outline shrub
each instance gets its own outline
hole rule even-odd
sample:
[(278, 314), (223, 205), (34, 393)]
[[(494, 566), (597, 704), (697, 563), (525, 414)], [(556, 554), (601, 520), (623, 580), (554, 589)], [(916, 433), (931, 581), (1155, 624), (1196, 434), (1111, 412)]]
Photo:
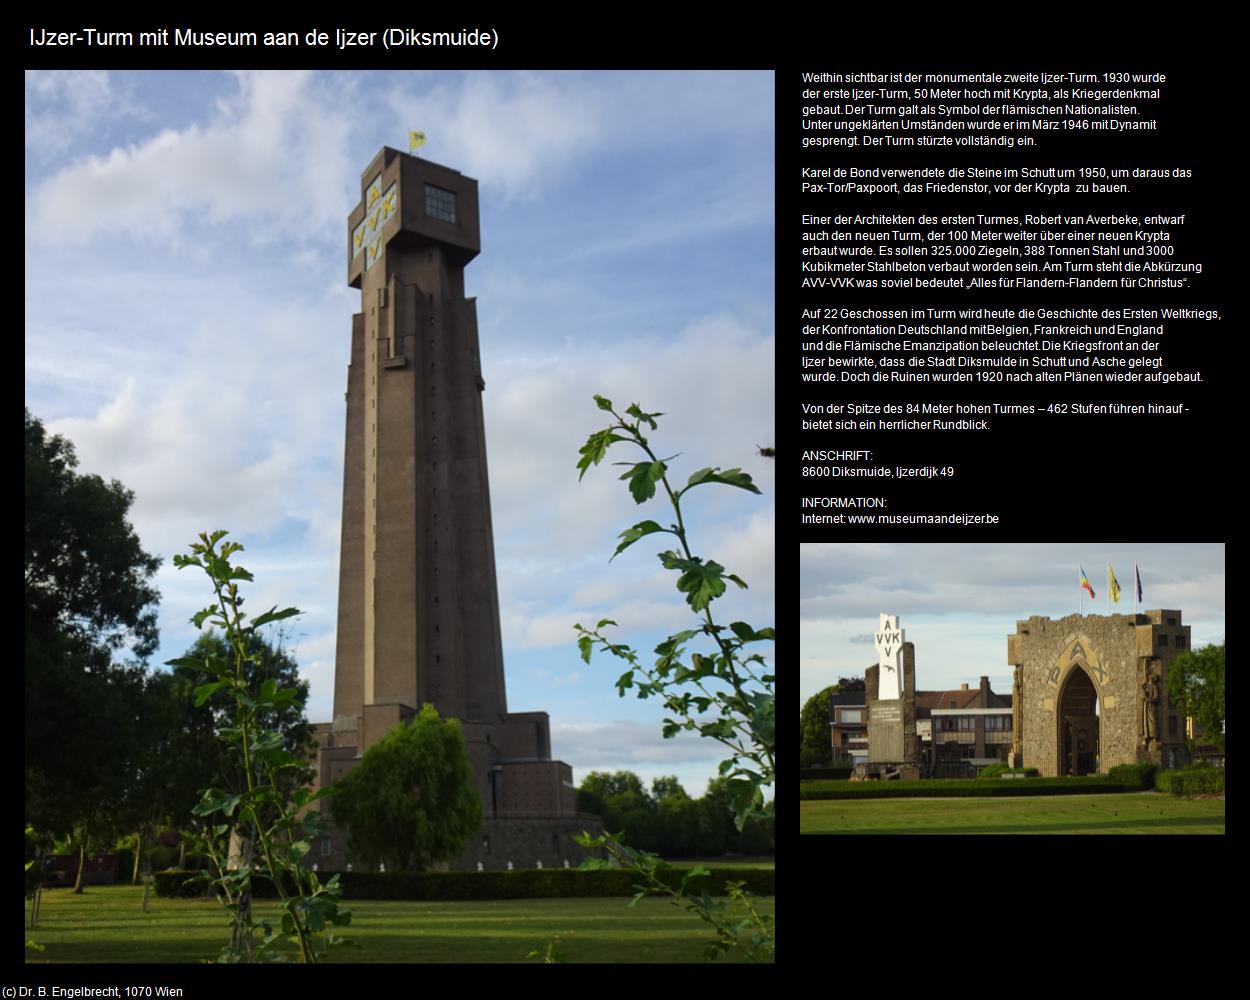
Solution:
[(1111, 780), (1122, 783), (1126, 788), (1141, 790), (1146, 790), (1155, 787), (1155, 776), (1156, 768), (1154, 764), (1144, 763), (1142, 764), (1125, 764), (1112, 767), (1108, 774)]
[(1010, 773), (1012, 769), (1005, 762), (999, 762), (988, 766), (982, 769), (977, 776), (979, 778), (994, 778), (1006, 773)]
[(1159, 773), (1156, 780), (1157, 786), (1161, 791), (1169, 792), (1174, 795), (1191, 795), (1209, 793), (1221, 793), (1225, 791), (1225, 770), (1198, 766), (1179, 770), (1164, 771)]
[(800, 768), (805, 769), (824, 767), (829, 765), (830, 755), (828, 751), (801, 750), (800, 755)]

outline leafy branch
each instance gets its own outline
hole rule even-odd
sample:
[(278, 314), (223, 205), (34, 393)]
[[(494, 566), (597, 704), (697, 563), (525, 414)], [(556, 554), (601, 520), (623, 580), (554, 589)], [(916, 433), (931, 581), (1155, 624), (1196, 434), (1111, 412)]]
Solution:
[[(672, 716), (664, 720), (663, 736), (670, 739), (685, 729), (720, 742), (732, 755), (720, 765), (720, 773), (727, 776), (739, 830), (748, 817), (765, 815), (763, 789), (773, 784), (775, 772), (775, 711), (773, 687), (775, 677), (763, 655), (745, 651), (746, 645), (775, 640), (773, 627), (756, 628), (745, 622), (717, 623), (711, 609), (712, 602), (726, 594), (728, 581), (745, 590), (747, 583), (714, 560), (704, 560), (690, 550), (681, 499), (693, 488), (714, 482), (759, 494), (750, 476), (739, 469), (702, 468), (691, 475), (678, 490), (670, 483), (668, 463), (677, 456), (658, 458), (642, 429), (656, 430), (659, 412), (644, 412), (636, 402), (619, 415), (610, 400), (595, 395), (597, 406), (612, 415), (614, 423), (591, 434), (579, 453), (579, 480), (618, 443), (631, 444), (645, 453), (647, 461), (616, 463), (627, 467), (622, 476), (637, 504), (648, 501), (662, 488), (676, 517), (667, 527), (654, 520), (641, 521), (623, 531), (612, 559), (646, 536), (663, 533), (674, 535), (678, 548), (657, 553), (663, 567), (678, 574), (676, 585), (699, 622), (698, 627), (677, 632), (656, 646), (654, 664), (646, 665), (634, 649), (607, 636), (603, 630), (618, 623), (605, 617), (592, 629), (577, 625), (579, 653), (587, 664), (596, 648), (627, 662), (628, 668), (615, 683), (621, 697), (632, 687), (640, 698), (659, 697)], [(712, 645), (712, 653), (688, 651), (688, 645), (697, 637), (703, 637)]]
[[(197, 708), (220, 690), (228, 693), (236, 705), (232, 724), (221, 731), (222, 738), (240, 755), (245, 788), (237, 792), (214, 788), (205, 789), (192, 814), (203, 817), (221, 816), (225, 821), (205, 827), (200, 849), (211, 858), (218, 876), (202, 875), (219, 888), (219, 897), (232, 917), (232, 943), (222, 952), (221, 961), (284, 961), (284, 955), (271, 947), (281, 939), (295, 944), (300, 962), (315, 962), (333, 946), (352, 943), (336, 936), (330, 927), (350, 924), (351, 913), (339, 907), (341, 892), (337, 874), (323, 885), (315, 872), (300, 863), (311, 848), (309, 840), (323, 831), (320, 813), (307, 807), (333, 790), (327, 787), (313, 793), (299, 786), (288, 797), (283, 784), (284, 771), (306, 768), (307, 761), (285, 748), (283, 730), (265, 723), (297, 699), (295, 688), (280, 688), (271, 677), (256, 683), (248, 679), (245, 664), (260, 662), (258, 655), (247, 651), (246, 638), (264, 625), (299, 615), (298, 608), (271, 609), (248, 622), (238, 590), (239, 581), (252, 582), (252, 574), (229, 560), (244, 547), (232, 541), (216, 547), (227, 532), (218, 530), (191, 545), (191, 554), (174, 556), (177, 568), (200, 567), (211, 579), (216, 601), (190, 618), (199, 630), (207, 623), (223, 629), (232, 653), (232, 664), (213, 654), (169, 660), (168, 665), (206, 675), (211, 679), (195, 688)], [(267, 920), (254, 920), (250, 908), (253, 843), (258, 848), (262, 874), (271, 880), (280, 898), (281, 920), (277, 929)]]
[[(624, 462), (621, 475), (637, 505), (655, 498), (661, 487), (675, 518), (668, 526), (647, 518), (622, 531), (610, 561), (643, 538), (659, 534), (673, 535), (677, 546), (657, 553), (663, 569), (676, 573), (675, 585), (694, 615), (698, 626), (672, 634), (654, 648), (655, 660), (649, 664), (632, 648), (604, 634), (618, 623), (605, 617), (592, 628), (575, 625), (580, 653), (587, 664), (596, 648), (626, 662), (627, 668), (615, 682), (621, 698), (632, 688), (639, 698), (660, 698), (668, 712), (661, 731), (665, 739), (689, 730), (722, 744), (731, 755), (720, 764), (740, 831), (748, 818), (770, 816), (771, 805), (765, 809), (764, 789), (773, 785), (775, 774), (775, 677), (764, 656), (745, 647), (775, 640), (773, 627), (755, 627), (743, 621), (717, 622), (711, 604), (726, 593), (729, 583), (746, 590), (746, 582), (715, 561), (693, 554), (688, 536), (682, 500), (694, 488), (715, 483), (760, 494), (750, 477), (740, 469), (701, 468), (689, 476), (684, 486), (675, 489), (669, 478), (669, 463), (678, 456), (658, 457), (643, 430), (657, 431), (659, 412), (646, 412), (635, 402), (620, 415), (606, 397), (594, 396), (598, 408), (612, 415), (613, 423), (591, 434), (579, 452), (579, 480), (616, 445), (633, 446), (645, 455), (644, 461)], [(627, 847), (616, 834), (593, 837), (583, 833), (578, 843), (605, 851), (612, 860), (600, 858), (584, 862), (582, 868), (604, 867), (615, 861), (631, 869), (640, 879), (632, 904), (647, 894), (665, 895), (715, 928), (716, 938), (704, 952), (709, 961), (735, 948), (754, 961), (770, 961), (776, 955), (774, 918), (761, 912), (741, 882), (728, 884), (729, 901), (687, 891), (690, 880), (708, 872), (697, 865), (674, 886), (658, 874), (666, 865), (657, 855)], [(690, 648), (697, 641), (707, 652)]]

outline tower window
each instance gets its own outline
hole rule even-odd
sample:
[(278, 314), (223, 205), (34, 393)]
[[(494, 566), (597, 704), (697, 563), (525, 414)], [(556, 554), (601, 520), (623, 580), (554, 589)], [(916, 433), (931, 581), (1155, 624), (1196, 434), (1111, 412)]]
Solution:
[(452, 223), (456, 223), (456, 196), (454, 192), (425, 184), (425, 209), (428, 216)]

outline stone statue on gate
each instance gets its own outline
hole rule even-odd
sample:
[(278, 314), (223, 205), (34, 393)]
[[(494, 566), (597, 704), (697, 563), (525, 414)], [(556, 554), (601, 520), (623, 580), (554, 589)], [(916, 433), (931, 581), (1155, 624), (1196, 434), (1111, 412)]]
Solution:
[(1019, 766), (1019, 762), (1014, 759), (1022, 753), (1022, 728), (1023, 706), (1022, 681), (1023, 666), (1017, 665), (1014, 670), (1012, 705), (1012, 748), (1013, 766)]
[(1151, 742), (1157, 740), (1157, 718), (1159, 695), (1159, 681), (1157, 676), (1147, 667), (1145, 679), (1142, 686), (1143, 706), (1142, 734), (1144, 746), (1149, 747)]

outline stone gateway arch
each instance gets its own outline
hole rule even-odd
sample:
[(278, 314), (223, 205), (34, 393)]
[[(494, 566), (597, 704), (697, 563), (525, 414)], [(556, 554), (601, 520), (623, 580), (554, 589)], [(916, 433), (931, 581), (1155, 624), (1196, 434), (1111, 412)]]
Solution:
[(1168, 665), (1190, 647), (1190, 627), (1183, 625), (1180, 610), (1157, 609), (1134, 615), (1073, 615), (1059, 620), (1036, 616), (1017, 622), (1016, 633), (1008, 637), (1008, 661), (1014, 668), (1012, 761), (1018, 765), (1037, 768), (1044, 776), (1077, 775), (1107, 771), (1118, 764), (1153, 763), (1164, 768), (1187, 763), (1184, 714), (1172, 707), (1165, 691)]

